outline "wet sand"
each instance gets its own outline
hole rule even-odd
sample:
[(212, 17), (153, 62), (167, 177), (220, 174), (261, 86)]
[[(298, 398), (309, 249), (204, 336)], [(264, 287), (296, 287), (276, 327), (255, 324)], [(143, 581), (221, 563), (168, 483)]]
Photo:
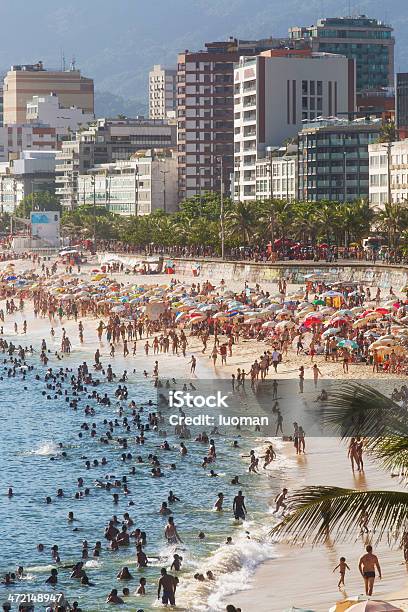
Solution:
[[(375, 540), (375, 535), (371, 531), (368, 536), (361, 537), (357, 528), (353, 533), (347, 534), (343, 542), (334, 543), (329, 539), (326, 545), (321, 545), (314, 548), (277, 544), (278, 559), (266, 562), (258, 568), (248, 589), (230, 598), (230, 602), (241, 608), (243, 612), (281, 612), (293, 606), (319, 612), (327, 612), (330, 606), (342, 599), (364, 593), (363, 581), (358, 571), (358, 562), (366, 544), (371, 537)], [(291, 442), (285, 444), (285, 452), (293, 461), (293, 469), (288, 470), (287, 486), (289, 490), (307, 485), (332, 485), (362, 489), (403, 489), (395, 478), (391, 477), (374, 463), (366, 458), (364, 474), (352, 473), (347, 456), (347, 447), (334, 438), (308, 438), (307, 442), (306, 455), (296, 456)], [(383, 580), (376, 582), (374, 593), (377, 599), (394, 598), (390, 593), (402, 590), (407, 579), (407, 570), (404, 563), (402, 551), (397, 548), (391, 549), (385, 540), (378, 546), (374, 546), (374, 552), (378, 555), (383, 573)], [(341, 556), (345, 556), (351, 571), (346, 573), (346, 589), (344, 595), (337, 590), (338, 572), (332, 573)], [(398, 596), (407, 597), (403, 609), (408, 611), (408, 593), (400, 592)]]

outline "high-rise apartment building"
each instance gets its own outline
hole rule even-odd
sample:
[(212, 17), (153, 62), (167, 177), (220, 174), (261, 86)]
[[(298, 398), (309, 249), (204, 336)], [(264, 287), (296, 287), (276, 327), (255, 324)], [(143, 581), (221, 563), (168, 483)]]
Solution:
[(351, 202), (359, 198), (368, 198), (369, 192), (369, 161), (368, 146), (379, 137), (382, 123), (381, 119), (369, 120), (360, 119), (353, 121), (334, 119), (324, 119), (305, 125), (299, 134), (298, 141), (298, 199), (306, 201), (333, 200), (347, 202)]
[(162, 119), (175, 118), (176, 106), (176, 88), (177, 70), (173, 69), (165, 68), (160, 65), (155, 65), (149, 74), (149, 115), (150, 119)]
[[(225, 193), (230, 193), (230, 180), (233, 170), (234, 140), (234, 99), (233, 82), (234, 64), (243, 55), (256, 55), (262, 51), (283, 45), (281, 40), (271, 38), (257, 41), (245, 41), (234, 39), (223, 42), (205, 43), (206, 50), (195, 52), (186, 51), (178, 55), (177, 94), (177, 122), (179, 185), (179, 199), (199, 194), (205, 191), (221, 191), (221, 158), (222, 162), (223, 185)], [(293, 46), (304, 43), (294, 41)]]
[(408, 137), (408, 73), (397, 73), (396, 78), (396, 109), (395, 107), (396, 115), (396, 125), (400, 139)]
[(25, 123), (27, 102), (34, 96), (42, 96), (54, 93), (58, 96), (61, 104), (66, 107), (76, 106), (88, 113), (94, 113), (94, 85), (93, 80), (82, 76), (79, 70), (58, 71), (45, 69), (41, 61), (34, 65), (13, 65), (4, 78), (3, 105), (4, 124), (20, 124)]
[(368, 91), (375, 91), (394, 86), (394, 50), (395, 40), (392, 34), (393, 28), (377, 20), (362, 15), (357, 17), (341, 17), (321, 19), (314, 25), (307, 27), (293, 27), (289, 29), (289, 36), (294, 40), (303, 40), (309, 43), (313, 51), (341, 54), (356, 60), (356, 82), (358, 94)]
[(241, 57), (234, 70), (234, 200), (250, 200), (256, 198), (256, 161), (265, 157), (266, 146), (280, 146), (284, 140), (295, 137), (304, 124), (317, 118), (337, 115), (338, 113), (353, 114), (355, 107), (355, 74), (354, 61), (339, 55), (320, 53), (314, 53), (310, 50), (279, 50), (266, 51), (255, 57)]

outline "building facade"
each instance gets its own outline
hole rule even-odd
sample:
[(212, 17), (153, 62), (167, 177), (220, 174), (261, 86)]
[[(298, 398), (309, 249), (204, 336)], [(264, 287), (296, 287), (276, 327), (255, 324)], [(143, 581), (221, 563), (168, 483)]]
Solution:
[(1, 212), (14, 213), (16, 207), (26, 195), (42, 191), (55, 192), (55, 151), (23, 151), (20, 159), (7, 162), (0, 163), (0, 208)]
[(82, 127), (88, 127), (95, 119), (94, 114), (85, 112), (81, 109), (74, 106), (66, 108), (61, 105), (57, 94), (52, 93), (44, 96), (34, 96), (27, 102), (26, 115), (26, 123), (45, 124), (57, 129), (57, 133), (61, 136), (68, 134), (71, 131), (76, 131)]
[(383, 207), (385, 203), (403, 203), (408, 201), (408, 139), (390, 143), (376, 143), (369, 146), (369, 167), (370, 177), (369, 200), (371, 205), (375, 208), (379, 208)]
[(43, 150), (48, 151), (57, 149), (57, 136), (55, 128), (41, 125), (10, 125), (6, 127), (0, 127), (0, 161), (6, 162), (12, 159), (18, 159), (23, 150)]
[(396, 126), (400, 138), (408, 138), (408, 73), (396, 73), (396, 85), (395, 89), (396, 93), (396, 109), (395, 107), (396, 115)]
[(369, 161), (368, 146), (379, 137), (381, 126), (381, 120), (356, 120), (351, 122), (335, 119), (325, 119), (305, 125), (299, 134), (298, 141), (298, 199), (306, 201), (331, 200), (346, 202), (369, 197)]
[(341, 17), (321, 19), (314, 25), (307, 27), (293, 27), (289, 29), (289, 35), (291, 39), (298, 40), (302, 39), (309, 44), (313, 51), (341, 54), (356, 61), (356, 79), (357, 93), (380, 90), (381, 88), (394, 87), (394, 52), (395, 40), (392, 34), (393, 28), (377, 20), (362, 15), (357, 17)]
[(78, 179), (78, 197), (81, 204), (101, 206), (113, 213), (125, 216), (146, 215), (150, 214), (156, 210), (163, 210), (167, 212), (174, 212), (177, 208), (177, 158), (167, 155), (159, 155), (152, 151), (147, 151), (143, 154), (128, 161), (120, 161), (110, 164), (102, 164), (94, 167), (86, 174), (79, 174)]
[(3, 106), (4, 125), (25, 123), (27, 103), (34, 96), (46, 96), (53, 92), (58, 96), (61, 104), (65, 107), (77, 106), (87, 113), (94, 113), (94, 85), (93, 80), (82, 76), (79, 70), (57, 71), (45, 69), (41, 61), (34, 65), (14, 65), (7, 73), (4, 79)]
[(157, 120), (133, 119), (99, 119), (87, 129), (76, 133), (71, 140), (62, 141), (61, 151), (58, 151), (56, 170), (57, 192), (61, 199), (61, 204), (67, 208), (75, 208), (78, 204), (78, 175), (88, 171), (92, 167), (96, 165), (110, 163), (122, 160), (127, 160), (138, 151), (148, 149), (165, 149), (176, 148), (176, 126), (165, 121)]
[(241, 55), (255, 55), (282, 43), (276, 39), (269, 39), (254, 41), (232, 39), (222, 42), (205, 43), (206, 50), (195, 52), (186, 51), (178, 55), (177, 80), (177, 126), (179, 185), (179, 199), (197, 195), (202, 191), (221, 191), (221, 170), (224, 193), (229, 194), (231, 190), (230, 179), (233, 172), (234, 142), (234, 65)]
[(176, 92), (177, 70), (173, 69), (165, 68), (160, 65), (155, 65), (149, 74), (149, 115), (150, 119), (160, 119), (164, 120), (170, 118), (175, 118), (176, 112)]
[(297, 157), (293, 155), (286, 155), (279, 157), (266, 157), (256, 161), (254, 192), (254, 198), (248, 195), (241, 198), (234, 193), (234, 199), (239, 200), (243, 200), (254, 199), (259, 200), (274, 199), (290, 201), (294, 200), (297, 196)]
[(309, 50), (271, 50), (254, 57), (242, 57), (234, 69), (234, 198), (240, 200), (255, 199), (256, 169), (257, 160), (265, 157), (266, 146), (280, 146), (285, 139), (295, 138), (306, 121), (310, 121), (322, 116), (332, 116), (341, 113), (353, 113), (355, 101), (354, 61), (332, 54), (313, 53)]

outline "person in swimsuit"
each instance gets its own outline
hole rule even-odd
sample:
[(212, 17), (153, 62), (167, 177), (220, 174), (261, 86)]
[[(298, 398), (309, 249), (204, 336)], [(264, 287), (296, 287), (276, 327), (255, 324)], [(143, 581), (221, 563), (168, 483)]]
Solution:
[(238, 491), (238, 495), (235, 496), (233, 503), (233, 508), (234, 516), (236, 520), (241, 520), (239, 519), (245, 520), (245, 518), (247, 511), (245, 504), (245, 498), (242, 494), (242, 490)]
[(166, 526), (164, 534), (166, 539), (167, 539), (168, 544), (173, 544), (182, 543), (182, 541), (179, 535), (178, 534), (176, 527), (174, 524), (174, 520), (172, 516), (169, 516), (168, 520), (168, 524)]
[(166, 568), (161, 568), (161, 577), (158, 584), (158, 599), (160, 599), (160, 593), (163, 588), (162, 603), (165, 605), (170, 604), (171, 606), (175, 606), (175, 593), (177, 584), (175, 578), (169, 574), (167, 574)]
[(376, 574), (376, 570), (377, 568), (379, 580), (382, 578), (382, 574), (379, 562), (377, 556), (372, 553), (372, 546), (368, 545), (366, 548), (366, 554), (361, 557), (359, 563), (359, 570), (364, 580), (365, 588), (365, 592), (367, 596), (372, 596), (373, 590)]

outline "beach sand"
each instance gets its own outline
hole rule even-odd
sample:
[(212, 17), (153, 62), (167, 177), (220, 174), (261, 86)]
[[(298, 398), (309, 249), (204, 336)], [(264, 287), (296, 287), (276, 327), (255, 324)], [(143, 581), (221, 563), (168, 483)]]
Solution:
[[(365, 540), (356, 533), (351, 534), (344, 542), (335, 544), (329, 541), (325, 546), (300, 548), (276, 543), (276, 553), (278, 558), (264, 563), (258, 567), (247, 589), (228, 598), (228, 603), (233, 603), (245, 612), (280, 612), (293, 606), (312, 609), (316, 612), (327, 611), (331, 605), (344, 597), (337, 590), (338, 573), (332, 574), (340, 556), (345, 556), (352, 571), (346, 575), (347, 596), (361, 594), (363, 589), (362, 580), (357, 568), (359, 558), (364, 550)], [(296, 458), (291, 442), (285, 445), (284, 453), (292, 459), (292, 467), (288, 471), (285, 483), (290, 491), (305, 485), (334, 485), (353, 488), (386, 489), (399, 488), (398, 482), (371, 462), (367, 460), (364, 475), (352, 474), (345, 447), (337, 439), (325, 438), (307, 439), (307, 454)], [(194, 338), (190, 338), (186, 359), (160, 355), (161, 375), (173, 375), (189, 377), (187, 363), (192, 353), (197, 355), (197, 373), (199, 378), (219, 377), (228, 379), (238, 366), (248, 371), (255, 358), (266, 349), (266, 345), (251, 340), (243, 341), (233, 347), (233, 356), (227, 358), (227, 366), (213, 367), (209, 357), (211, 346), (207, 345), (207, 355), (201, 355), (202, 343)], [(408, 611), (408, 591), (405, 587), (407, 572), (402, 560), (402, 550), (392, 549), (384, 542), (374, 550), (379, 556), (383, 571), (384, 580), (376, 583), (375, 596), (388, 599), (407, 598), (399, 606)], [(351, 364), (349, 375), (343, 375), (341, 363), (325, 362), (323, 357), (317, 357), (316, 361), (322, 373), (322, 378), (379, 379), (385, 378), (380, 374), (373, 375), (370, 367)], [(98, 344), (96, 334), (96, 320), (84, 320), (86, 345), (82, 347), (78, 343), (77, 326), (73, 321), (64, 321), (63, 325), (73, 342), (73, 350), (78, 351), (79, 361), (81, 351), (93, 351)], [(312, 378), (310, 358), (304, 355), (297, 356), (291, 349), (279, 367), (278, 379), (297, 378), (299, 365), (305, 365), (305, 378)], [(114, 368), (118, 373), (122, 367), (152, 370), (155, 357), (152, 353), (145, 359), (142, 341), (138, 346), (137, 358), (122, 359), (119, 349)], [(171, 277), (165, 275), (145, 276), (115, 275), (115, 278), (125, 283), (138, 281), (142, 284), (170, 283)], [(50, 324), (45, 319), (38, 319), (28, 322), (35, 327), (39, 337), (46, 337), (48, 343)], [(87, 279), (94, 264), (84, 267), (80, 277)], [(228, 279), (228, 287), (241, 290), (242, 284)], [(30, 268), (30, 263), (17, 261), (16, 270)], [(277, 293), (277, 284), (271, 283), (262, 287)], [(57, 323), (56, 350), (61, 330)], [(191, 277), (184, 279), (189, 284), (198, 280)], [(297, 284), (289, 288), (289, 292), (300, 289)], [(105, 341), (104, 351), (106, 356), (107, 345)]]

